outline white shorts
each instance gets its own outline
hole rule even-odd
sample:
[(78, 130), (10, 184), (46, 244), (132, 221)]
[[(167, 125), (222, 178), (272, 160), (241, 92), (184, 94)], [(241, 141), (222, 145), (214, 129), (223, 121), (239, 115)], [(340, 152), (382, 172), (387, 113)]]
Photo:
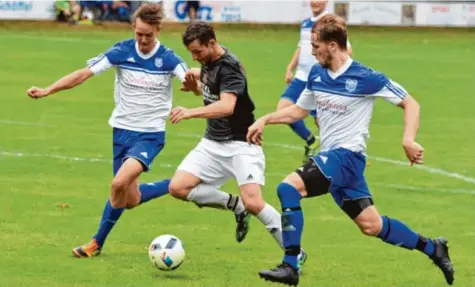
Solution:
[(206, 183), (211, 184), (219, 188), (222, 185), (230, 178), (234, 178), (237, 182), (239, 186), (252, 183), (263, 185), (265, 184), (265, 159), (262, 147), (239, 141), (219, 142), (210, 140), (203, 138), (199, 143), (184, 159), (177, 169), (191, 173)]

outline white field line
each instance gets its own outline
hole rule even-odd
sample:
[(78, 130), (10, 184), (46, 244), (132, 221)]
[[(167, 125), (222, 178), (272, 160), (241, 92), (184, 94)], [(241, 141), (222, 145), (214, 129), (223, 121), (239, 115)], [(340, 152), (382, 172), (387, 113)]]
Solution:
[[(432, 167), (425, 165), (414, 165), (413, 167), (424, 171), (429, 173), (441, 175), (445, 177), (452, 178), (464, 181), (470, 183), (475, 184), (475, 178), (459, 174), (459, 173), (447, 171), (442, 169)], [(405, 166), (409, 167), (409, 163), (404, 161), (395, 160), (387, 158), (374, 156), (368, 156), (369, 159), (379, 162), (389, 163), (394, 165)], [(16, 121), (4, 120), (0, 120), (0, 124), (8, 124), (15, 125), (32, 126), (55, 127), (54, 125), (42, 124), (31, 122)], [(302, 150), (301, 146), (292, 145), (280, 143), (266, 142), (265, 145), (275, 147), (296, 150)], [(176, 133), (176, 135), (180, 137), (193, 138), (200, 138), (203, 136), (201, 134), (191, 133)]]
[[(16, 152), (12, 152), (0, 151), (0, 156), (17, 157), (21, 157), (25, 158), (32, 157), (39, 157), (71, 161), (76, 162), (90, 162), (94, 163), (98, 162), (111, 164), (113, 161), (102, 158), (78, 157), (73, 157), (60, 155), (50, 154), (32, 153)], [(475, 190), (459, 189), (437, 188), (423, 187), (394, 184), (376, 183), (372, 183), (372, 185), (381, 186), (389, 188), (401, 189), (405, 190), (416, 191), (421, 191), (428, 192), (432, 191), (448, 193), (452, 193), (471, 194), (475, 195)], [(285, 176), (285, 174), (279, 173), (267, 173), (266, 176), (269, 177), (278, 177), (283, 179)], [(176, 167), (171, 164), (161, 163), (157, 165), (161, 168), (171, 169)]]

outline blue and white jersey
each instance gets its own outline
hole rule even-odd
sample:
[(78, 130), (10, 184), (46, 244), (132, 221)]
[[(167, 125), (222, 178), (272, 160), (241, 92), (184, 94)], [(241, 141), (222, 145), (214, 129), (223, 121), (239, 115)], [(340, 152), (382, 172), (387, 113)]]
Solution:
[(322, 152), (339, 148), (343, 148), (360, 153), (366, 154), (366, 141), (369, 137), (369, 127), (375, 99), (380, 97), (395, 105), (399, 104), (407, 95), (405, 89), (397, 83), (389, 79), (383, 74), (375, 71), (349, 58), (347, 62), (335, 73), (316, 64), (310, 72), (306, 88), (302, 93), (297, 103), (299, 107), (308, 110), (316, 109), (318, 116), (318, 120)]
[(171, 50), (162, 45), (157, 41), (155, 48), (148, 54), (141, 53), (138, 48), (138, 44), (133, 38), (116, 44), (106, 52), (88, 61), (87, 63), (92, 72), (97, 75), (112, 67), (116, 68), (114, 88), (114, 95), (115, 107), (108, 123), (113, 127), (140, 132), (156, 132), (165, 130), (166, 124), (172, 105), (172, 86), (171, 81), (173, 76), (178, 77), (183, 82), (187, 68), (183, 61)]
[[(307, 18), (302, 22), (300, 32), (300, 39), (298, 45), (300, 50), (297, 69), (294, 77), (302, 81), (307, 81), (308, 75), (313, 65), (317, 63), (317, 59), (312, 54), (311, 35), (311, 31), (314, 24), (322, 17), (329, 12), (325, 11), (316, 17)], [(346, 46), (350, 47), (350, 43), (348, 41)]]

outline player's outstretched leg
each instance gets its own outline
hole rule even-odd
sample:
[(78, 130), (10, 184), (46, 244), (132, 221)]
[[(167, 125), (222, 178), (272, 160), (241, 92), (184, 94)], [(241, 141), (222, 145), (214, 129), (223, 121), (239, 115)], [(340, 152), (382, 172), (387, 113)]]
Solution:
[(297, 188), (296, 188), (291, 184), (284, 182), (278, 186), (277, 191), (281, 204), (283, 213), (282, 216), (282, 223), (283, 243), (285, 251), (283, 262), (273, 269), (265, 270), (259, 272), (259, 276), (264, 279), (289, 285), (297, 285), (299, 281), (299, 270), (302, 266), (299, 263), (298, 257), (301, 252), (301, 239), (304, 223), (303, 214), (300, 203), (302, 196)]
[(355, 219), (355, 221), (363, 233), (370, 236), (377, 236), (383, 241), (389, 244), (412, 250), (416, 249), (425, 254), (438, 266), (443, 273), (448, 284), (452, 285), (454, 278), (454, 269), (451, 262), (448, 251), (447, 240), (443, 238), (429, 239), (415, 232), (402, 222), (396, 219), (390, 218), (386, 216), (380, 216), (374, 205), (372, 205), (365, 208)]
[(111, 185), (111, 196), (106, 203), (98, 230), (89, 243), (73, 248), (73, 255), (77, 257), (93, 257), (99, 255), (106, 239), (126, 208), (131, 209), (154, 198), (161, 196), (168, 193), (169, 180), (165, 180), (151, 184), (143, 184), (138, 186), (137, 181), (138, 177), (143, 171), (142, 163), (134, 158), (129, 158), (122, 163), (121, 159), (114, 167), (116, 174)]
[(274, 239), (281, 248), (283, 245), (282, 236), (281, 217), (278, 211), (270, 205), (266, 203), (262, 197), (260, 184), (250, 183), (248, 184), (240, 185), (241, 197), (245, 208), (249, 213), (253, 215), (264, 225), (266, 229), (269, 233)]
[(199, 178), (188, 172), (182, 170), (178, 170), (173, 177), (170, 184), (170, 194), (174, 197), (183, 200), (194, 202), (199, 207), (209, 207), (234, 211), (237, 225), (236, 230), (236, 239), (239, 243), (244, 240), (249, 230), (249, 220), (250, 216), (245, 209), (242, 200), (238, 197), (222, 191), (216, 188), (214, 185), (202, 183)]
[[(86, 244), (73, 249), (73, 254), (77, 257), (91, 257), (99, 255), (106, 239), (121, 216), (125, 208), (113, 208), (109, 199), (106, 203), (97, 232), (93, 237), (91, 241)], [(168, 194), (168, 187), (170, 180), (166, 179), (166, 180), (142, 184), (139, 185), (140, 197), (139, 205), (159, 197)], [(130, 203), (126, 205), (126, 209), (132, 209), (138, 205)]]

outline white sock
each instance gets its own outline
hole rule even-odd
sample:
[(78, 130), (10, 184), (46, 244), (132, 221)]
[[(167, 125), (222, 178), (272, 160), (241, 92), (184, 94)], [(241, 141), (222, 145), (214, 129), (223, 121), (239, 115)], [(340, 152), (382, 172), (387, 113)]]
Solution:
[(245, 209), (241, 199), (237, 196), (232, 195), (217, 189), (212, 185), (202, 183), (196, 186), (188, 195), (187, 200), (193, 202), (200, 207), (210, 207), (214, 208), (232, 210), (237, 214), (242, 213)]
[(283, 244), (282, 235), (281, 220), (281, 216), (277, 211), (277, 210), (268, 204), (266, 204), (264, 208), (257, 216), (257, 217), (265, 226), (268, 231), (273, 237), (282, 249), (284, 249)]

